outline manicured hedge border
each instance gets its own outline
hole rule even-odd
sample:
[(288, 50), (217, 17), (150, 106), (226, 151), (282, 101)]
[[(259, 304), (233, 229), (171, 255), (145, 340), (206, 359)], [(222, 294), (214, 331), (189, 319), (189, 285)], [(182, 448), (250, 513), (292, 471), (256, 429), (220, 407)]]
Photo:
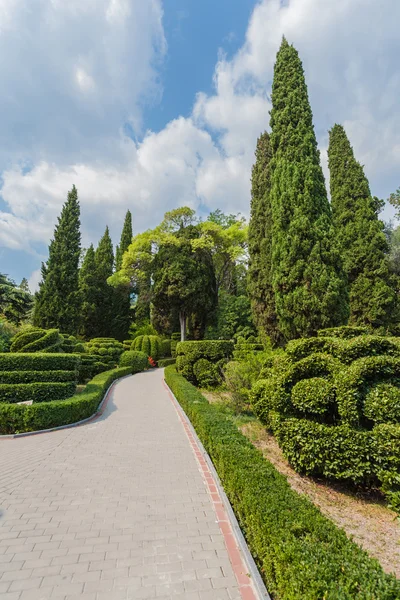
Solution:
[(86, 386), (84, 391), (66, 400), (39, 403), (28, 406), (24, 405), (0, 404), (0, 434), (11, 434), (43, 430), (78, 422), (92, 416), (96, 411), (107, 390), (113, 381), (132, 373), (131, 367), (123, 367), (104, 372), (93, 378)]
[(258, 563), (270, 594), (280, 600), (360, 600), (398, 600), (400, 596), (400, 581), (384, 573), (379, 563), (358, 546), (347, 538), (346, 533), (328, 519), (306, 498), (293, 491), (286, 480), (238, 430), (218, 406), (209, 404), (199, 391), (170, 366), (165, 369), (165, 379), (190, 419), (216, 468), (241, 526), (253, 555)]
[(32, 400), (34, 403), (41, 402), (46, 402), (66, 399), (74, 394), (76, 390), (76, 381), (70, 381), (68, 382), (42, 382), (11, 384), (6, 384), (0, 383), (0, 404), (7, 403), (15, 403)]
[(176, 361), (176, 359), (174, 358), (163, 358), (158, 361), (158, 367), (162, 368), (165, 367), (173, 365), (175, 365)]

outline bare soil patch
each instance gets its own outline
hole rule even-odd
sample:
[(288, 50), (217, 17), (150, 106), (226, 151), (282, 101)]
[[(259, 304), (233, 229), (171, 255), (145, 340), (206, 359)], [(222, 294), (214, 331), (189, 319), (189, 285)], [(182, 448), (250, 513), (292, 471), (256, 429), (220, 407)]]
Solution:
[[(350, 489), (341, 484), (330, 482), (320, 479), (302, 476), (295, 472), (286, 460), (274, 437), (268, 433), (259, 421), (252, 419), (244, 423), (239, 418), (237, 422), (240, 430), (287, 479), (290, 486), (297, 492), (305, 495), (328, 517), (340, 527), (373, 557), (378, 560), (386, 572), (393, 573), (400, 579), (400, 520), (396, 514), (385, 506), (384, 501), (378, 491), (367, 492), (356, 488)], [(211, 402), (229, 402), (229, 392), (206, 392), (202, 390), (203, 395)]]

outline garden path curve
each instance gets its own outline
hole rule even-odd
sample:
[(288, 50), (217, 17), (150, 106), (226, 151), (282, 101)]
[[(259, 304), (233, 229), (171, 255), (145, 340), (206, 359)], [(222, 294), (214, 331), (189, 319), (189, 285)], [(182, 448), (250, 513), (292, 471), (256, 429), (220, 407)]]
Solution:
[(254, 597), (250, 590), (239, 586), (221, 527), (208, 488), (197, 449), (197, 458), (175, 406), (163, 382), (163, 372), (160, 368), (120, 380), (113, 388), (102, 416), (86, 425), (25, 437), (0, 440), (0, 597), (4, 600), (50, 600), (54, 599), (101, 600), (121, 600), (145, 598), (170, 598), (176, 600), (234, 600)]

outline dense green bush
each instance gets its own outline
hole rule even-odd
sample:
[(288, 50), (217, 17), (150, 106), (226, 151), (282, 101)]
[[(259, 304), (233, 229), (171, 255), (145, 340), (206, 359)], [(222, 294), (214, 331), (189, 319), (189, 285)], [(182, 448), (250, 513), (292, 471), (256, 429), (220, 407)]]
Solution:
[(165, 359), (160, 359), (158, 362), (158, 367), (163, 368), (171, 365), (175, 365), (176, 361), (176, 359), (172, 358), (163, 358)]
[(76, 371), (70, 370), (46, 370), (42, 371), (0, 371), (0, 384), (13, 384), (43, 382), (76, 382)]
[(324, 516), (308, 499), (292, 490), (287, 481), (238, 430), (221, 409), (208, 403), (198, 390), (176, 373), (172, 366), (165, 370), (166, 381), (191, 420), (218, 472), (253, 555), (256, 559), (271, 595), (282, 600), (374, 600), (397, 600), (400, 596), (400, 582), (393, 577), (385, 574), (377, 561), (369, 557), (367, 553), (347, 538), (345, 532)]
[(400, 389), (399, 387), (389, 383), (380, 383), (375, 386), (372, 386), (365, 397), (364, 406), (364, 415), (373, 422), (378, 424), (383, 423), (400, 423)]
[(123, 343), (124, 351), (129, 351), (131, 349), (132, 343), (132, 339), (128, 339), (130, 340), (125, 340), (121, 343)]
[(66, 334), (61, 334), (62, 339), (61, 344), (61, 352), (68, 353), (84, 353), (85, 349), (83, 343), (78, 340), (75, 336)]
[(88, 353), (80, 354), (80, 362), (78, 374), (78, 383), (82, 384), (93, 378), (97, 374), (103, 371), (107, 370), (107, 366), (99, 362), (97, 356)]
[(17, 334), (18, 330), (17, 326), (10, 322), (4, 317), (0, 316), (0, 351), (1, 353), (9, 351), (13, 337)]
[(86, 386), (83, 392), (79, 393), (72, 397), (62, 401), (42, 402), (30, 406), (0, 403), (0, 434), (13, 434), (52, 428), (77, 422), (93, 415), (96, 411), (107, 390), (113, 381), (130, 374), (130, 367), (125, 367), (102, 373), (93, 378)]
[(61, 400), (69, 397), (74, 394), (76, 387), (76, 381), (68, 382), (41, 382), (29, 383), (7, 384), (0, 383), (0, 403), (14, 403), (26, 401), (41, 402), (47, 402), (53, 400)]
[(240, 412), (249, 408), (250, 398), (250, 393), (253, 386), (255, 384), (264, 368), (265, 364), (269, 357), (268, 353), (251, 353), (246, 355), (246, 360), (234, 360), (229, 362), (224, 366), (223, 371), (224, 380), (227, 388), (231, 394), (232, 401), (236, 412)]
[(75, 371), (79, 368), (80, 355), (56, 354), (47, 354), (45, 353), (35, 354), (4, 353), (0, 355), (0, 371), (51, 371), (62, 370)]
[(122, 354), (120, 358), (119, 367), (131, 367), (132, 374), (140, 372), (144, 370), (148, 367), (148, 358), (145, 353), (138, 351), (131, 350), (133, 351), (127, 351)]
[[(201, 341), (191, 341), (179, 342), (176, 347), (177, 359), (176, 363), (178, 371), (193, 383), (205, 387), (215, 387), (222, 383), (222, 368), (232, 355), (233, 349), (233, 342), (228, 340), (205, 340)], [(209, 364), (209, 375), (206, 374), (207, 364)], [(201, 361), (197, 367), (196, 364), (199, 361)], [(197, 376), (196, 372), (200, 376), (200, 380)]]
[(317, 333), (318, 336), (327, 337), (332, 337), (337, 338), (348, 339), (356, 337), (363, 335), (367, 335), (370, 331), (367, 327), (359, 326), (340, 326), (338, 327), (328, 328), (319, 330)]
[(120, 356), (124, 350), (124, 347), (122, 343), (113, 338), (94, 338), (85, 345), (88, 353), (97, 357), (98, 369), (105, 370), (100, 367), (101, 364), (107, 369), (111, 369), (116, 367), (119, 361)]
[(9, 351), (13, 353), (19, 352), (24, 353), (47, 352), (60, 352), (63, 338), (60, 334), (58, 329), (51, 329), (47, 330), (39, 328), (29, 328), (21, 331), (14, 337)]
[(171, 334), (171, 356), (172, 358), (176, 358), (176, 348), (181, 339), (181, 334), (177, 332)]
[(171, 344), (172, 340), (170, 339), (161, 339), (160, 342), (160, 357), (167, 358), (171, 357)]
[(135, 338), (132, 343), (131, 349), (145, 353), (147, 357), (151, 356), (156, 362), (161, 355), (161, 340), (158, 336), (150, 335), (142, 335)]
[(295, 409), (307, 416), (322, 415), (326, 415), (335, 399), (335, 389), (333, 383), (321, 377), (312, 377), (314, 378), (305, 379), (298, 381), (293, 387), (291, 395), (291, 401)]

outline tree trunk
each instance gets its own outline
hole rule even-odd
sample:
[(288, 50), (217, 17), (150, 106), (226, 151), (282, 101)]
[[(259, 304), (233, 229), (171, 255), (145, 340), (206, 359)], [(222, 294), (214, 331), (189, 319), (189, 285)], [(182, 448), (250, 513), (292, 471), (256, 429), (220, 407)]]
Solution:
[(181, 335), (181, 341), (185, 341), (186, 339), (186, 316), (184, 312), (182, 311), (179, 312), (179, 316)]

